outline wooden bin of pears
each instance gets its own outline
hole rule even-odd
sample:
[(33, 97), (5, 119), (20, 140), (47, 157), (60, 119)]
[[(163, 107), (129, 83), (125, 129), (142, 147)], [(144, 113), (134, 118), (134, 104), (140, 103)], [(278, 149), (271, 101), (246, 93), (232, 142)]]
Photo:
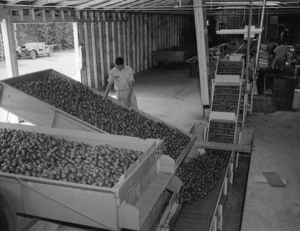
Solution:
[[(0, 81), (0, 107), (7, 111), (12, 113), (35, 125), (44, 127), (68, 129), (83, 131), (91, 131), (103, 133), (107, 133), (99, 128), (88, 123), (74, 116), (47, 103), (21, 91), (12, 86), (19, 81), (31, 81), (39, 78), (45, 75), (52, 74), (60, 78), (64, 78), (73, 81), (77, 81), (52, 69), (47, 69), (49, 70), (40, 71), (11, 78)], [(177, 168), (191, 148), (196, 138), (195, 136), (191, 134), (179, 129), (172, 125), (165, 122), (142, 111), (133, 109), (138, 113), (153, 121), (162, 123), (168, 126), (168, 127), (176, 129), (190, 137), (190, 141), (180, 155), (176, 162), (176, 166)], [(120, 106), (124, 107), (124, 105), (116, 99), (109, 97), (112, 102)], [(90, 88), (95, 94), (103, 96), (103, 94), (97, 90)]]
[(178, 192), (182, 184), (180, 180), (174, 175), (175, 169), (175, 163), (173, 159), (168, 156), (162, 154), (165, 143), (161, 140), (150, 139), (144, 140), (138, 138), (112, 135), (81, 131), (75, 133), (71, 130), (38, 127), (34, 126), (0, 123), (0, 129), (13, 129), (47, 134), (57, 138), (63, 138), (68, 141), (82, 142), (93, 146), (95, 145), (106, 144), (112, 147), (119, 148), (131, 149), (144, 152), (139, 159), (129, 167), (112, 188), (80, 184), (9, 173), (0, 172), (0, 192), (9, 198), (18, 213), (62, 221), (111, 230), (119, 230), (123, 228), (135, 230), (149, 230), (156, 219), (162, 206), (166, 200), (166, 193), (164, 193), (167, 188)]

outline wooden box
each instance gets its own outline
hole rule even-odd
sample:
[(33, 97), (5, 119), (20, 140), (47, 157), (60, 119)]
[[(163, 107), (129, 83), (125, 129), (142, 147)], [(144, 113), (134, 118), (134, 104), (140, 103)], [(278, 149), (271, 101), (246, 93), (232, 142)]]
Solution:
[[(23, 92), (12, 86), (13, 85), (21, 81), (31, 81), (39, 78), (40, 76), (53, 74), (58, 77), (67, 79), (72, 81), (76, 81), (52, 69), (46, 70), (19, 76), (0, 81), (0, 107), (18, 116), (35, 125), (46, 127), (77, 130), (82, 131), (90, 131), (102, 133), (107, 133), (99, 128), (75, 117), (55, 107), (32, 96)], [(142, 111), (135, 109), (133, 110), (153, 121), (166, 124), (168, 127), (176, 129), (190, 137), (190, 141), (180, 155), (180, 156), (176, 161), (176, 166), (178, 166), (189, 150), (195, 140), (195, 136), (192, 135), (169, 124)], [(110, 97), (109, 98), (112, 102), (124, 108), (124, 105), (120, 102)], [(103, 93), (91, 88), (90, 88), (95, 94), (103, 96)]]
[(0, 172), (0, 189), (2, 193), (10, 199), (15, 209), (19, 213), (63, 221), (100, 228), (112, 230), (120, 230), (120, 228), (126, 228), (136, 230), (148, 230), (151, 225), (158, 215), (157, 211), (162, 204), (162, 200), (165, 199), (163, 193), (170, 181), (174, 178), (179, 181), (174, 175), (175, 169), (175, 161), (169, 157), (162, 154), (164, 145), (163, 141), (151, 139), (144, 140), (137, 138), (78, 131), (75, 133), (69, 130), (46, 128), (31, 126), (2, 123), (0, 123), (0, 129), (6, 128), (47, 134), (59, 138), (63, 138), (69, 141), (74, 141), (83, 142), (92, 145), (106, 144), (113, 147), (138, 150), (144, 152), (137, 161), (129, 167), (112, 188), (93, 186), (34, 177)]

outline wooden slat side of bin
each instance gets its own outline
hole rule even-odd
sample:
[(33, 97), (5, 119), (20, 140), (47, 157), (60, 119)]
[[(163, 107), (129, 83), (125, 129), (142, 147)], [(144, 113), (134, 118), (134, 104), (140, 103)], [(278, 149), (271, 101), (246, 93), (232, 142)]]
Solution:
[(127, 191), (124, 195), (124, 189), (135, 188), (131, 185), (139, 185), (138, 189), (141, 194), (146, 190), (148, 185), (153, 181), (158, 171), (158, 160), (162, 154), (163, 142), (151, 139), (146, 140), (142, 140), (138, 138), (100, 134), (96, 134), (88, 132), (73, 132), (69, 130), (46, 128), (12, 124), (0, 123), (0, 128), (19, 129), (26, 131), (39, 132), (68, 140), (85, 142), (92, 145), (104, 143), (112, 146), (143, 151), (144, 153), (136, 163), (134, 169), (129, 173), (125, 172), (123, 178), (113, 188), (99, 187), (45, 179), (14, 174), (0, 173), (0, 189), (10, 198), (14, 201), (14, 205), (19, 213), (49, 218), (101, 228), (110, 229), (115, 229), (118, 225), (118, 210), (121, 203), (133, 202), (134, 195)]
[[(54, 182), (45, 179), (36, 181), (30, 177), (21, 177), (18, 175), (0, 173), (0, 186), (1, 192), (11, 200), (16, 211), (18, 213), (62, 221), (112, 230), (115, 230), (118, 224), (117, 219), (115, 215), (118, 211), (117, 200), (114, 195), (113, 191), (107, 190), (103, 191), (75, 185), (69, 186), (68, 183), (63, 184)], [(104, 210), (98, 208), (105, 208)]]
[(29, 122), (39, 126), (47, 127), (62, 128), (74, 130), (94, 131), (101, 133), (107, 133), (102, 130), (69, 114), (57, 108), (23, 92), (5, 83), (0, 81), (0, 84), (2, 87), (0, 102), (0, 107), (24, 119)]

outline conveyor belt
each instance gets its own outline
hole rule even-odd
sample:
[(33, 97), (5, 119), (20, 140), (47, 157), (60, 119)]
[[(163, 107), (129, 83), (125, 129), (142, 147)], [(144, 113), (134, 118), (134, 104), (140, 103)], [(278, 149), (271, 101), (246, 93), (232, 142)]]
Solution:
[(214, 96), (212, 106), (212, 111), (227, 112), (237, 112), (238, 107), (239, 103), (239, 97), (240, 91), (239, 86), (215, 86), (214, 92)]
[(214, 214), (215, 209), (222, 185), (225, 176), (226, 170), (225, 168), (222, 173), (222, 177), (217, 183), (214, 189), (208, 193), (207, 197), (200, 198), (196, 201), (183, 205), (177, 220), (176, 221), (172, 230), (175, 231), (205, 231), (209, 230), (212, 221), (212, 217)]
[(239, 86), (215, 86), (214, 95), (239, 95)]
[[(196, 201), (189, 203), (183, 204), (180, 213), (172, 230), (177, 231), (206, 231), (210, 230), (213, 218), (214, 217), (217, 205), (220, 204), (219, 198), (220, 198), (222, 186), (226, 175), (226, 170), (228, 171), (229, 166), (230, 158), (227, 163), (227, 169), (223, 169), (221, 175), (221, 179), (218, 180), (214, 188), (204, 198), (200, 198)], [(235, 134), (236, 130), (236, 123), (234, 122), (214, 121), (210, 121), (208, 133), (208, 141), (228, 143), (234, 143)], [(205, 152), (210, 155), (214, 150), (210, 149)]]

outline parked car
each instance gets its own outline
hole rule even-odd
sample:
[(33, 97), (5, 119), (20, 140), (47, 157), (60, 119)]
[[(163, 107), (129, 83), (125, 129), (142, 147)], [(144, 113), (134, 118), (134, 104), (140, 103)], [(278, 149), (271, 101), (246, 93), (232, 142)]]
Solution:
[(42, 55), (46, 55), (51, 56), (53, 52), (55, 46), (57, 46), (57, 44), (48, 45), (42, 42), (36, 42), (32, 43), (27, 43), (17, 48), (17, 58), (28, 57), (32, 58), (30, 59), (34, 59), (38, 56)]

